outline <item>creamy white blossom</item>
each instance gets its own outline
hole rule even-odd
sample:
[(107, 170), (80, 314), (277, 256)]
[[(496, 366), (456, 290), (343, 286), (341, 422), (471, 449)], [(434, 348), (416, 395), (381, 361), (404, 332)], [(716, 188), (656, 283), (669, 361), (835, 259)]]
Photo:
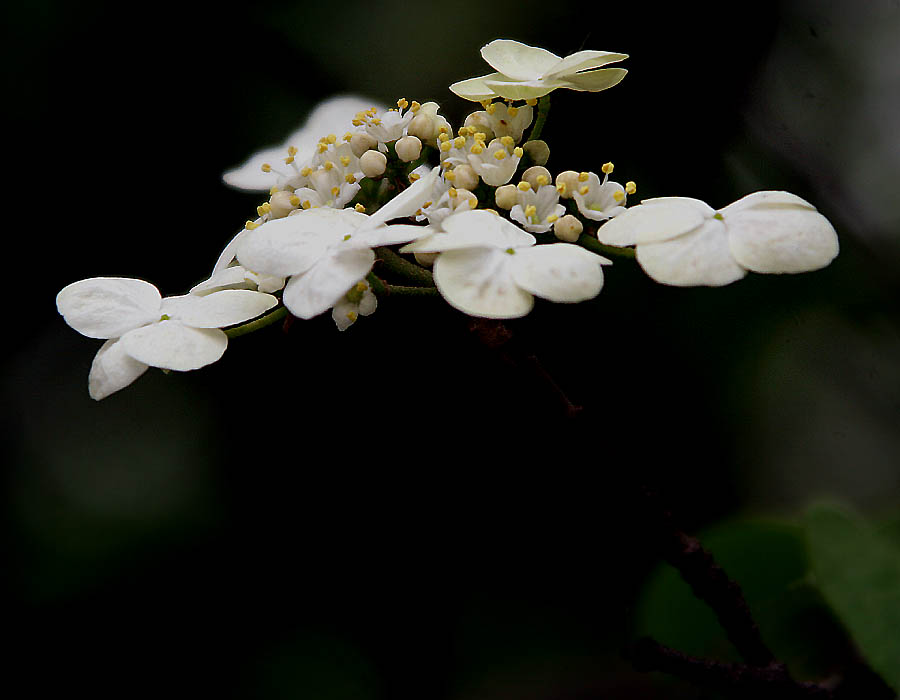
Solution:
[(541, 97), (558, 88), (595, 92), (614, 86), (623, 79), (627, 71), (620, 68), (600, 68), (605, 65), (625, 59), (628, 55), (601, 51), (579, 51), (565, 58), (561, 58), (549, 51), (510, 40), (498, 39), (481, 48), (481, 55), (496, 72), (487, 75), (458, 82), (450, 86), (451, 91), (465, 99), (479, 102), (498, 97), (513, 100), (523, 100)]
[(590, 299), (599, 294), (603, 284), (602, 264), (611, 264), (609, 260), (575, 245), (564, 243), (537, 245), (534, 237), (493, 212), (478, 210), (454, 214), (443, 221), (444, 232), (431, 234), (403, 247), (400, 252), (439, 253), (434, 265), (434, 280), (439, 291), (446, 301), (459, 310), (470, 315), (489, 318), (514, 318), (524, 316), (532, 309), (535, 295), (555, 302), (572, 303)]
[(608, 180), (609, 173), (605, 173), (602, 180), (593, 172), (580, 173), (572, 195), (575, 201), (580, 214), (589, 219), (596, 221), (602, 221), (616, 216), (624, 212), (627, 197), (625, 188), (620, 183)]
[(648, 199), (606, 223), (597, 231), (600, 243), (616, 246), (636, 246), (636, 259), (646, 273), (658, 282), (679, 286), (722, 286), (740, 279), (749, 271), (764, 273), (795, 273), (815, 270), (827, 266), (839, 253), (838, 237), (831, 223), (809, 203), (793, 194), (779, 191), (764, 191), (751, 194), (717, 211), (700, 200), (681, 197)]
[(145, 281), (128, 278), (92, 278), (72, 283), (59, 292), (56, 300), (58, 311), (72, 328), (88, 337), (106, 340), (94, 360), (89, 377), (89, 392), (92, 398), (99, 400), (130, 384), (150, 366), (179, 371), (197, 369), (218, 360), (227, 348), (228, 338), (221, 328), (245, 322), (258, 316), (278, 304), (277, 299), (270, 295), (248, 290), (228, 290), (215, 292), (207, 296), (187, 295), (163, 298), (155, 286)]
[(342, 331), (347, 329), (356, 321), (358, 317), (371, 315), (377, 309), (377, 299), (366, 281), (361, 280), (348, 291), (334, 306), (332, 310), (332, 317), (338, 329)]
[(527, 231), (534, 233), (547, 232), (559, 218), (565, 214), (565, 207), (559, 203), (559, 194), (555, 186), (551, 184), (542, 185), (535, 188), (530, 186), (527, 181), (523, 181), (524, 185), (520, 183), (515, 192), (517, 200), (515, 205), (511, 207), (510, 218), (520, 224)]

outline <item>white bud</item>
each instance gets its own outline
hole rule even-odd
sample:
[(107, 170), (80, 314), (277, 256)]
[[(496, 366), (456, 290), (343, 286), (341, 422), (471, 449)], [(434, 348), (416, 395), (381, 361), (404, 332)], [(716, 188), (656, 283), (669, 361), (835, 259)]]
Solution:
[(487, 112), (483, 111), (470, 113), (465, 119), (464, 126), (473, 127), (478, 131), (485, 134), (485, 140), (489, 142), (494, 139), (495, 135), (492, 128)]
[(509, 210), (518, 202), (518, 189), (516, 185), (511, 184), (507, 184), (496, 189), (495, 196), (496, 205), (503, 209)]
[(571, 199), (577, 191), (579, 186), (579, 173), (569, 170), (559, 174), (556, 179), (556, 184), (561, 197), (565, 199)]
[(425, 267), (431, 267), (439, 254), (440, 253), (430, 253), (414, 252), (414, 256), (417, 262), (421, 265)]
[(455, 188), (456, 196), (451, 199), (451, 208), (455, 211), (459, 209), (463, 211), (467, 209), (476, 209), (478, 205), (478, 198), (470, 191), (463, 188)]
[(524, 171), (522, 175), (522, 179), (530, 184), (533, 189), (537, 190), (540, 186), (545, 185), (552, 184), (552, 174), (543, 166), (537, 165), (529, 168)]
[(376, 150), (367, 150), (360, 158), (359, 163), (360, 169), (363, 173), (365, 177), (376, 177), (382, 175), (386, 169), (387, 159), (384, 154)]
[(363, 154), (377, 146), (377, 140), (365, 132), (357, 132), (352, 135), (350, 142), (351, 151), (358, 157), (362, 157)]
[(416, 137), (422, 141), (430, 141), (437, 137), (436, 130), (435, 119), (429, 115), (421, 112), (412, 118), (407, 130), (408, 135)]
[(554, 232), (557, 238), (565, 242), (573, 243), (577, 241), (583, 230), (583, 226), (580, 220), (572, 215), (566, 215), (554, 222)]
[(291, 192), (282, 190), (274, 193), (269, 199), (270, 207), (270, 213), (272, 218), (282, 218), (287, 216), (297, 207), (292, 204), (290, 200), (296, 196)]
[(478, 185), (480, 180), (476, 171), (469, 164), (462, 164), (453, 169), (455, 178), (453, 182), (454, 186), (458, 188), (462, 188), (468, 190), (474, 190)]
[(549, 159), (550, 151), (549, 147), (545, 141), (538, 139), (525, 142), (522, 147), (525, 152), (535, 164), (541, 166), (546, 164)]
[(422, 141), (415, 136), (408, 135), (397, 140), (395, 147), (397, 156), (404, 162), (410, 162), (419, 158), (422, 148)]

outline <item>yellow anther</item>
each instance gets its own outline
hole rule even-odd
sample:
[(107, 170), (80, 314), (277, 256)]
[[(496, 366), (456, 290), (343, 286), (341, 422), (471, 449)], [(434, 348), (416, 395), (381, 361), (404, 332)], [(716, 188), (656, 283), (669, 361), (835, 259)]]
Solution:
[(492, 103), (486, 106), (485, 109), (489, 115), (493, 115), (496, 110), (496, 105)]
[(302, 208), (306, 210), (310, 209), (312, 205), (310, 201), (306, 200), (302, 202)]
[(355, 118), (350, 122), (355, 126), (360, 126), (364, 124), (364, 120), (360, 118)]
[(300, 204), (300, 198), (296, 195), (292, 194), (289, 198), (289, 203), (294, 207), (298, 207)]
[(558, 216), (554, 214), (552, 214), (546, 218), (546, 222), (549, 223), (554, 223), (558, 220)]
[(613, 195), (613, 197), (616, 202), (620, 202), (624, 200), (625, 198), (625, 194), (621, 191), (617, 190)]
[(446, 142), (450, 140), (450, 136), (445, 132), (439, 134), (439, 139), (441, 143), (442, 143)]
[(331, 189), (331, 194), (336, 197), (340, 194), (340, 188), (336, 186)]
[(578, 181), (582, 182), (586, 182), (589, 180), (590, 174), (589, 172), (582, 171), (578, 176)]
[(373, 118), (369, 121), (373, 125), (380, 125), (381, 123), (381, 119), (379, 118)]
[(486, 134), (482, 132), (476, 132), (474, 135), (474, 139), (478, 141), (482, 141), (482, 142), (486, 140)]
[(409, 102), (404, 98), (400, 98), (397, 102), (397, 106), (402, 110), (407, 108), (409, 106)]
[(561, 195), (565, 195), (567, 192), (567, 185), (564, 183), (560, 183), (556, 185), (557, 192)]
[(357, 203), (354, 207), (356, 211), (361, 213), (365, 213), (365, 207), (361, 203)]
[(294, 156), (289, 156), (283, 159), (286, 164), (290, 164), (293, 163), (295, 159)]
[(453, 145), (449, 140), (447, 141), (443, 141), (440, 145), (440, 150), (445, 153), (450, 151), (452, 149)]
[(583, 185), (579, 190), (580, 194), (585, 195), (587, 195), (590, 189), (588, 185)]
[(270, 164), (269, 163), (265, 163), (261, 165), (261, 170), (266, 173), (270, 173), (272, 169)]
[(510, 148), (515, 145), (515, 140), (509, 135), (501, 137), (500, 141), (505, 147)]
[(456, 174), (451, 170), (447, 170), (444, 174), (445, 179), (451, 182), (453, 182), (456, 178)]
[(346, 132), (344, 136), (343, 135), (343, 140), (347, 142), (351, 141), (352, 139), (353, 134), (350, 132)]
[(536, 181), (539, 186), (544, 186), (548, 184), (549, 184), (549, 179), (547, 176), (543, 175), (539, 175), (536, 177)]
[(313, 172), (311, 167), (307, 166), (306, 166), (301, 169), (300, 173), (302, 177), (307, 177)]
[(429, 207), (434, 203), (430, 200), (428, 201), (426, 201), (422, 206), (423, 208), (427, 208)]
[(374, 106), (369, 108), (366, 112), (368, 114), (374, 116), (377, 112), (378, 111), (377, 107), (374, 107)]
[(324, 142), (320, 142), (317, 147), (317, 149), (319, 153), (323, 153), (327, 151), (328, 149), (328, 144)]
[(466, 141), (465, 137), (461, 136), (460, 136), (455, 139), (454, 140), (453, 144), (454, 142), (455, 147), (459, 148), (463, 148), (465, 145)]
[(294, 156), (297, 154), (298, 150), (295, 146), (289, 146), (287, 150), (289, 156)]
[(279, 191), (280, 191), (278, 185), (274, 185), (270, 188), (269, 192), (270, 196), (273, 195)]
[(448, 132), (448, 128), (445, 126), (440, 126), (439, 129), (439, 134), (447, 134)]
[(356, 182), (356, 178), (355, 177), (352, 173), (348, 173), (344, 178), (347, 183), (352, 184)]
[(368, 284), (362, 281), (359, 281), (355, 286), (356, 291), (361, 292), (365, 292), (368, 288)]
[(421, 106), (419, 102), (415, 101), (413, 101), (410, 106), (410, 110), (414, 113), (417, 113)]
[(409, 176), (409, 181), (412, 183), (420, 179), (420, 175), (415, 173), (411, 173)]
[(526, 104), (533, 107), (537, 105), (538, 101), (536, 98), (530, 98), (526, 100)]
[(345, 234), (342, 240), (345, 241), (347, 241), (351, 239), (352, 235), (348, 233), (349, 234)]
[(513, 155), (519, 158), (523, 156), (524, 152), (522, 148), (520, 147), (515, 147), (513, 151)]
[(614, 164), (611, 162), (607, 162), (601, 167), (601, 171), (605, 174), (610, 174), (613, 172), (614, 168)]
[(449, 197), (454, 198), (458, 195), (458, 191), (454, 188), (453, 187), (449, 188), (448, 193)]
[(520, 191), (526, 192), (530, 190), (531, 190), (531, 185), (529, 182), (522, 180), (517, 186)]
[(486, 111), (491, 104), (491, 100), (483, 100), (485, 101), (481, 101), (481, 105)]
[(326, 161), (323, 165), (324, 170), (329, 171), (333, 169), (335, 167), (333, 162), (331, 161)]
[(328, 134), (326, 138), (327, 143), (331, 144), (335, 144), (337, 141), (337, 136), (334, 134)]
[(504, 150), (498, 150), (493, 153), (494, 158), (498, 160), (502, 160), (506, 158), (507, 154), (508, 153)]
[(470, 148), (470, 152), (477, 155), (482, 153), (484, 150), (483, 142), (477, 142)]
[(265, 202), (257, 207), (258, 216), (262, 217), (263, 216), (271, 211), (271, 207), (269, 203)]
[(357, 313), (353, 311), (349, 311), (346, 315), (347, 319), (352, 323), (356, 321), (358, 317)]
[(626, 193), (630, 195), (636, 193), (636, 183), (632, 181), (628, 181), (625, 186)]
[(345, 155), (340, 157), (340, 161), (343, 166), (346, 167), (349, 165), (351, 160), (350, 157)]
[(525, 214), (526, 218), (530, 218), (536, 216), (537, 211), (535, 205), (528, 205), (525, 209)]
[(253, 221), (247, 220), (245, 223), (245, 229), (250, 230), (257, 228), (260, 224), (257, 223)]
[(513, 106), (509, 106), (508, 108), (508, 112), (509, 116), (514, 117), (516, 116), (518, 112), (518, 108), (517, 108)]

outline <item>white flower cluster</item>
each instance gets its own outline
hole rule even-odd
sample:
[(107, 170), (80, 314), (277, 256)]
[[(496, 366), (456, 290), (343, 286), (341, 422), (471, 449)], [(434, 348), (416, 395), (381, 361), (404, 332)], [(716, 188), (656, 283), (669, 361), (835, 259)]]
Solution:
[[(329, 311), (340, 331), (376, 311), (376, 294), (438, 294), (453, 307), (472, 316), (497, 319), (519, 318), (532, 310), (535, 296), (563, 304), (595, 298), (602, 289), (607, 256), (621, 252), (632, 255), (652, 279), (669, 285), (724, 285), (742, 278), (748, 271), (778, 273), (810, 271), (826, 266), (838, 253), (837, 235), (828, 221), (803, 199), (785, 192), (756, 192), (718, 211), (698, 200), (679, 197), (654, 198), (628, 208), (636, 184), (610, 181), (613, 163), (602, 164), (598, 172), (566, 170), (554, 176), (546, 167), (550, 148), (539, 139), (551, 91), (560, 88), (596, 92), (618, 84), (626, 70), (601, 66), (627, 58), (624, 54), (584, 50), (565, 58), (509, 40), (497, 40), (482, 48), (482, 56), (498, 72), (453, 84), (452, 92), (482, 104), (455, 133), (436, 103), (399, 102), (387, 110), (352, 96), (339, 96), (320, 105), (282, 147), (263, 151), (223, 177), (229, 185), (270, 195), (218, 257), (211, 276), (182, 296), (162, 298), (155, 286), (141, 280), (97, 277), (69, 284), (57, 295), (57, 307), (69, 325), (86, 336), (105, 340), (88, 375), (90, 396), (98, 400), (130, 384), (150, 366), (181, 371), (199, 368), (220, 359), (231, 335), (264, 326), (288, 313), (307, 320)], [(374, 274), (377, 259), (392, 279)]]

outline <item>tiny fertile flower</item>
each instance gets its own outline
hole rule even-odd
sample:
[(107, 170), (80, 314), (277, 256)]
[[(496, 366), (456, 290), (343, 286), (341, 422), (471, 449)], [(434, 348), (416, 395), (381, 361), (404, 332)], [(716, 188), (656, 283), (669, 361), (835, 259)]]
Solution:
[(487, 318), (514, 318), (524, 316), (532, 309), (535, 295), (555, 302), (572, 303), (590, 299), (599, 294), (603, 284), (602, 264), (611, 264), (609, 260), (573, 244), (557, 243), (536, 246), (533, 236), (496, 214), (485, 210), (456, 213), (443, 221), (444, 233), (434, 233), (403, 247), (400, 252), (439, 253), (434, 265), (434, 281), (440, 293), (448, 303), (467, 314)]
[(454, 83), (449, 89), (459, 96), (472, 101), (483, 101), (499, 97), (512, 100), (523, 100), (541, 97), (558, 88), (595, 92), (614, 86), (623, 79), (627, 71), (619, 68), (600, 69), (601, 66), (627, 58), (626, 54), (597, 51), (580, 51), (563, 58), (543, 49), (529, 46), (510, 40), (498, 39), (481, 48), (482, 57), (498, 72)]
[(365, 316), (371, 315), (377, 309), (377, 298), (371, 290), (368, 283), (364, 281), (360, 281), (349, 290), (334, 306), (332, 310), (332, 317), (338, 329), (342, 331), (350, 327), (360, 315)]
[(94, 360), (89, 377), (89, 392), (92, 398), (99, 400), (130, 384), (151, 366), (180, 371), (198, 369), (219, 359), (227, 348), (228, 338), (220, 328), (248, 321), (278, 304), (277, 299), (271, 295), (247, 290), (224, 290), (204, 296), (190, 295), (162, 298), (156, 287), (145, 281), (127, 278), (91, 278), (70, 284), (57, 294), (57, 308), (71, 327), (88, 337), (106, 340)]
[[(597, 173), (589, 172), (580, 173), (573, 189), (572, 195), (582, 216), (595, 221), (603, 221), (625, 212), (626, 190), (619, 182), (609, 181), (608, 177), (611, 170), (611, 165), (601, 181)], [(634, 192), (633, 185), (629, 185), (633, 188), (627, 191)]]
[(636, 259), (647, 274), (658, 282), (679, 286), (722, 286), (743, 278), (748, 270), (763, 273), (794, 273), (810, 271), (825, 267), (837, 256), (839, 247), (837, 235), (830, 222), (809, 203), (793, 194), (779, 191), (764, 191), (751, 194), (717, 211), (702, 201), (690, 198), (670, 197), (645, 200), (602, 226), (597, 232), (600, 243), (617, 246), (636, 245)]
[(520, 224), (527, 231), (534, 233), (540, 233), (547, 232), (559, 218), (565, 214), (565, 207), (559, 203), (559, 194), (555, 186), (551, 184), (540, 185), (536, 188), (530, 186), (527, 181), (523, 181), (515, 191), (517, 199), (516, 204), (511, 207), (510, 218)]

